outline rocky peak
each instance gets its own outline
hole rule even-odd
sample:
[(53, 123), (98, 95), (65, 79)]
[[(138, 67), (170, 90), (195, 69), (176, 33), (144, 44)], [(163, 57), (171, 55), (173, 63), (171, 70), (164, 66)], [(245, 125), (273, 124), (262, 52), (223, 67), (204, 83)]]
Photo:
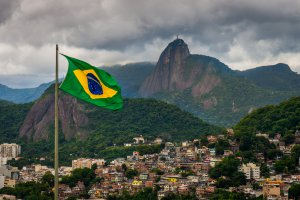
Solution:
[(184, 61), (190, 54), (188, 47), (188, 45), (181, 39), (176, 39), (167, 46), (166, 48), (162, 53), (157, 64), (159, 65), (159, 64), (165, 67), (172, 67), (175, 65), (178, 67), (182, 67)]
[[(36, 101), (28, 113), (20, 129), (19, 133), (19, 137), (31, 141), (49, 140), (50, 135), (54, 129), (54, 88), (52, 85), (44, 94), (41, 98)], [(78, 103), (77, 99), (63, 92), (59, 92), (59, 98), (58, 102), (59, 108), (59, 118), (60, 128), (63, 134), (64, 134), (63, 138), (67, 140), (74, 138), (83, 138), (87, 137), (87, 132), (83, 127), (87, 125), (88, 119), (82, 105)]]
[(216, 71), (212, 65), (214, 65), (210, 58), (208, 63), (205, 56), (199, 56), (191, 55), (189, 51), (188, 46), (182, 39), (177, 39), (168, 44), (168, 45), (161, 54), (154, 70), (152, 74), (147, 77), (140, 88), (139, 93), (142, 96), (150, 96), (154, 94), (162, 92), (175, 91), (182, 91), (191, 87), (193, 96), (200, 96), (212, 90), (221, 80), (215, 75)]
[(140, 94), (143, 96), (148, 96), (161, 91), (167, 90), (177, 90), (177, 89), (181, 90), (186, 88), (186, 86), (182, 84), (182, 76), (184, 69), (186, 58), (190, 56), (190, 51), (189, 53), (188, 45), (181, 39), (177, 39), (172, 42), (168, 44), (168, 45), (161, 54), (153, 73), (148, 77), (146, 79), (140, 89)]

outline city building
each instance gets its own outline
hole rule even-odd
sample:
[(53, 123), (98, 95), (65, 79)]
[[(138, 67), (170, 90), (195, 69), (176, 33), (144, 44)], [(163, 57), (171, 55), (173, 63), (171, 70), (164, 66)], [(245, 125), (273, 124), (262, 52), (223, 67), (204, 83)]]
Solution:
[(4, 166), (0, 166), (0, 174), (4, 175), (6, 177), (11, 179), (18, 180), (20, 175), (20, 172), (17, 167), (13, 167), (8, 165), (2, 165)]
[(20, 145), (18, 145), (14, 143), (8, 144), (9, 143), (4, 143), (0, 145), (0, 165), (6, 165), (7, 163), (7, 161), (14, 159), (12, 158), (17, 158), (21, 153), (21, 149)]
[(281, 199), (281, 189), (282, 181), (272, 181), (268, 180), (264, 183), (263, 188), (263, 197), (268, 200), (274, 200)]
[(81, 168), (89, 168), (91, 169), (93, 164), (95, 164), (98, 166), (96, 167), (104, 166), (105, 162), (105, 160), (103, 159), (96, 159), (84, 158), (80, 158), (76, 160), (72, 160), (72, 169)]
[(0, 157), (14, 158), (18, 157), (21, 153), (21, 146), (14, 143), (8, 144), (9, 143), (4, 143), (0, 145)]
[(244, 173), (246, 177), (246, 179), (259, 179), (260, 177), (260, 167), (255, 165), (254, 163), (247, 163), (246, 165), (244, 164), (240, 167), (240, 171)]

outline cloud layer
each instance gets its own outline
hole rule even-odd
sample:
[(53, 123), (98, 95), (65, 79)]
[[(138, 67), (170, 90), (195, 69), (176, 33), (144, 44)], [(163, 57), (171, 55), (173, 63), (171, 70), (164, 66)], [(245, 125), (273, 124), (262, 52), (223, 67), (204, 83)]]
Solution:
[[(46, 1), (32, 0), (21, 0), (13, 1), (5, 0), (0, 2), (0, 64), (1, 68), (0, 77), (0, 83), (16, 87), (25, 87), (35, 86), (40, 82), (53, 80), (55, 44), (60, 44), (61, 51), (72, 56), (87, 60), (95, 65), (111, 64), (142, 61), (156, 61), (164, 47), (178, 34), (189, 44), (191, 53), (204, 54), (216, 57), (234, 69), (245, 69), (253, 67), (281, 62), (289, 64), (294, 71), (300, 72), (300, 0), (273, 0), (269, 1), (253, 0), (249, 1), (231, 0), (163, 0), (142, 1), (138, 0), (51, 0)], [(66, 62), (61, 58), (61, 75), (66, 72)], [(26, 74), (23, 80), (13, 80), (16, 74)], [(26, 76), (31, 78), (26, 80)]]

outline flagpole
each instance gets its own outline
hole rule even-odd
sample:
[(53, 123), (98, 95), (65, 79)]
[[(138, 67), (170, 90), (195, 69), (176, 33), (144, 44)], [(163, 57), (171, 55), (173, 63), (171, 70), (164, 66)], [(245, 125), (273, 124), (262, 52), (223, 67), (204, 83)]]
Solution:
[(58, 159), (59, 161), (58, 156), (58, 44), (56, 44), (56, 61), (55, 78), (55, 161), (54, 159), (55, 165), (55, 178), (54, 199), (57, 200), (58, 200), (58, 164), (59, 166)]

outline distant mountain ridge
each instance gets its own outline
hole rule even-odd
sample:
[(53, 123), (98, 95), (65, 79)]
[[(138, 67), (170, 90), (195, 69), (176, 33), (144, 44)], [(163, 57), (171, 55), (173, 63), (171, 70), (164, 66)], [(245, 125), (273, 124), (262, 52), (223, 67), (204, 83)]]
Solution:
[(35, 88), (34, 88), (14, 89), (4, 85), (0, 84), (0, 99), (10, 101), (16, 103), (24, 103), (31, 102), (35, 100), (40, 97), (43, 93), (51, 84), (52, 83), (45, 83)]
[(238, 72), (240, 75), (245, 77), (251, 80), (257, 85), (264, 88), (268, 89), (277, 90), (287, 91), (288, 90), (298, 90), (299, 92), (300, 84), (300, 75), (295, 72), (293, 72), (287, 64), (282, 63), (278, 63), (278, 64), (266, 66), (257, 67), (252, 69), (247, 70)]

